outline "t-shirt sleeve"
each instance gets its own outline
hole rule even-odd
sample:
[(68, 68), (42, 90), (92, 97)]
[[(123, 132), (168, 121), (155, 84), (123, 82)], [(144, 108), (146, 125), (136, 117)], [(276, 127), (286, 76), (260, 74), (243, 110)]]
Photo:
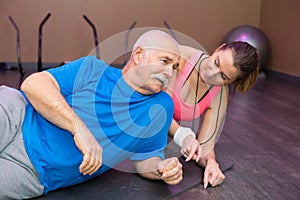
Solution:
[(56, 80), (60, 88), (60, 90), (63, 96), (65, 96), (69, 95), (73, 93), (74, 84), (76, 77), (78, 71), (83, 62), (84, 58), (80, 58), (80, 59), (70, 62), (60, 67), (54, 68), (47, 70)]
[(89, 86), (89, 85), (97, 83), (99, 80), (99, 78), (107, 66), (105, 65), (103, 61), (98, 60), (95, 56), (86, 56), (74, 61), (68, 63), (60, 67), (47, 70), (56, 80), (60, 88), (61, 92), (63, 96), (67, 96), (72, 94), (81, 89)]

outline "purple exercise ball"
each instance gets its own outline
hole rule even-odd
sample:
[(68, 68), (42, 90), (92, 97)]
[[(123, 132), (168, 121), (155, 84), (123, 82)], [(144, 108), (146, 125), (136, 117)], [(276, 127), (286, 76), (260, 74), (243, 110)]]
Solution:
[(247, 42), (256, 48), (258, 51), (260, 59), (260, 67), (262, 68), (266, 68), (268, 64), (270, 56), (270, 45), (269, 41), (267, 37), (259, 28), (253, 26), (247, 25), (243, 25), (245, 26), (239, 26), (229, 31), (225, 36), (222, 41), (222, 43), (228, 43), (234, 41), (242, 41)]

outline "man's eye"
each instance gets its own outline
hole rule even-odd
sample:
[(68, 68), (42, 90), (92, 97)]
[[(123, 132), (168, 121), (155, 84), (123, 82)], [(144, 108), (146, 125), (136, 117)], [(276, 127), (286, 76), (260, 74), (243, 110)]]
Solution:
[(179, 66), (179, 63), (177, 63), (172, 66), (173, 70), (177, 70)]
[(161, 61), (165, 64), (168, 64), (168, 60), (164, 59)]

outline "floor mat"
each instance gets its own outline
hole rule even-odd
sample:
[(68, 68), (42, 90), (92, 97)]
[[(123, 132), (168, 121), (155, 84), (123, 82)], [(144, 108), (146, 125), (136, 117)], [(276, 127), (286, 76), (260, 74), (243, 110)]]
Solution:
[[(183, 165), (184, 177), (181, 183), (177, 185), (168, 185), (161, 181), (151, 181), (143, 178), (137, 174), (127, 173), (113, 169), (91, 180), (81, 184), (64, 188), (49, 192), (46, 196), (40, 197), (34, 199), (49, 199), (53, 200), (58, 199), (70, 200), (77, 199), (104, 199), (143, 200), (170, 199), (178, 194), (195, 186), (198, 184), (202, 183), (203, 175), (203, 168), (200, 167), (193, 162), (185, 162), (183, 157), (179, 157), (179, 159)], [(234, 163), (226, 155), (226, 153), (222, 151), (224, 144), (217, 144), (215, 148), (216, 157), (220, 165), (221, 170), (224, 172), (232, 168)], [(165, 154), (172, 157), (173, 151), (169, 151)]]

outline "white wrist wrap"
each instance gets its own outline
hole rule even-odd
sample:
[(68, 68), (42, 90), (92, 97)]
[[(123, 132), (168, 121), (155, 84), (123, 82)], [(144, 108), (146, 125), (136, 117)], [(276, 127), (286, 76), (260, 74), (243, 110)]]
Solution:
[(181, 147), (182, 147), (182, 143), (183, 141), (186, 137), (191, 135), (192, 136), (195, 138), (195, 133), (189, 128), (183, 127), (179, 127), (176, 131), (174, 135), (174, 139), (173, 137), (175, 144), (176, 144)]

